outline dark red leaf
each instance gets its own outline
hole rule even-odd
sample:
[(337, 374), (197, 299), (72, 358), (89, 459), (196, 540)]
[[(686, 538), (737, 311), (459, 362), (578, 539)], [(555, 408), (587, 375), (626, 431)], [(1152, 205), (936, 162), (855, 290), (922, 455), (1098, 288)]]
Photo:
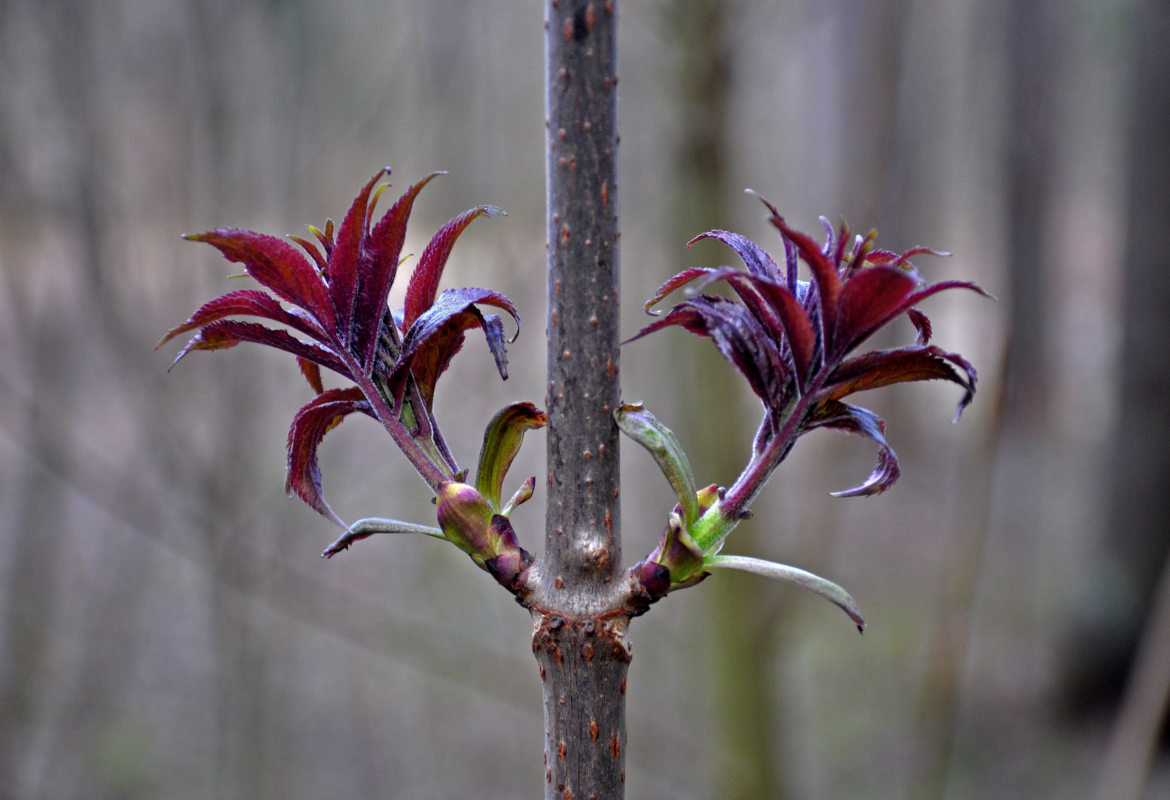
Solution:
[(327, 268), (327, 262), (316, 245), (300, 236), (293, 235), (289, 235), (289, 239), (293, 241), (301, 247), (312, 259), (319, 272), (323, 274)]
[(187, 344), (172, 362), (172, 366), (193, 350), (214, 350), (230, 348), (242, 342), (251, 342), (268, 345), (283, 350), (349, 377), (348, 368), (332, 351), (316, 343), (299, 340), (282, 330), (272, 329), (259, 324), (230, 320), (220, 320), (203, 327)]
[(692, 333), (702, 336), (708, 336), (706, 323), (702, 314), (691, 305), (691, 301), (683, 301), (674, 306), (667, 314), (644, 327), (635, 335), (622, 342), (623, 345), (633, 342), (659, 330), (674, 326), (680, 326)]
[(818, 398), (839, 399), (854, 393), (897, 383), (940, 379), (950, 381), (964, 388), (965, 392), (959, 404), (959, 413), (970, 403), (974, 395), (977, 376), (973, 367), (958, 355), (946, 352), (934, 346), (913, 346), (890, 350), (869, 352), (843, 362), (832, 374), (818, 394)]
[(900, 254), (888, 250), (876, 249), (870, 252), (867, 259), (871, 265), (885, 265), (899, 267), (905, 267), (910, 264), (910, 259), (919, 255), (931, 255), (944, 257), (951, 256), (948, 252), (936, 250), (932, 248), (919, 246)]
[(950, 289), (957, 288), (972, 290), (985, 297), (994, 299), (992, 295), (973, 282), (950, 280), (952, 281), (942, 281), (928, 286), (912, 294), (906, 301), (904, 310), (916, 305), (925, 299), (939, 292)]
[(855, 272), (844, 284), (839, 300), (836, 329), (830, 339), (831, 359), (843, 355), (892, 319), (905, 310), (905, 301), (910, 297), (917, 285), (913, 277), (902, 269), (879, 266), (866, 268)]
[(359, 254), (366, 233), (370, 194), (376, 182), (389, 172), (382, 168), (364, 186), (352, 203), (338, 230), (336, 242), (329, 256), (325, 274), (329, 284), (329, 291), (335, 312), (338, 337), (342, 345), (348, 347), (353, 333), (355, 294), (357, 285)]
[(387, 298), (395, 277), (404, 241), (407, 224), (416, 198), (421, 189), (434, 178), (445, 173), (435, 171), (413, 185), (402, 195), (373, 228), (368, 238), (363, 256), (359, 262), (358, 288), (354, 310), (354, 333), (355, 349), (366, 369), (370, 371), (377, 344), (379, 326), (387, 310)]
[(332, 307), (327, 288), (315, 269), (296, 248), (279, 238), (241, 229), (223, 229), (203, 234), (186, 236), (189, 240), (207, 242), (221, 251), (229, 260), (243, 264), (248, 274), (279, 297), (307, 311), (332, 335), (336, 330)]
[(323, 516), (345, 529), (345, 524), (332, 510), (322, 495), (321, 475), (317, 457), (318, 448), (325, 435), (346, 416), (356, 411), (371, 414), (370, 407), (359, 389), (350, 387), (343, 389), (331, 389), (319, 395), (299, 410), (290, 427), (287, 447), (288, 453), (286, 491), (294, 494)]
[(884, 438), (884, 422), (871, 411), (834, 400), (828, 400), (818, 405), (803, 422), (802, 431), (825, 427), (841, 430), (871, 439), (878, 445), (878, 458), (873, 470), (864, 483), (852, 489), (830, 493), (836, 497), (868, 496), (881, 493), (894, 484), (901, 473), (895, 453)]
[(782, 217), (774, 215), (771, 221), (796, 248), (803, 260), (809, 265), (819, 296), (819, 307), (824, 341), (828, 341), (832, 331), (836, 330), (836, 320), (839, 298), (842, 291), (842, 285), (836, 264), (823, 254), (815, 241), (808, 236), (789, 227)]
[(456, 240), (472, 221), (481, 216), (492, 216), (504, 213), (498, 207), (485, 205), (471, 209), (450, 220), (434, 235), (424, 250), (412, 275), (406, 294), (404, 312), (404, 326), (408, 330), (419, 317), (435, 303), (439, 283), (444, 267)]
[(277, 300), (262, 291), (251, 289), (244, 289), (227, 294), (208, 302), (195, 311), (185, 323), (170, 330), (155, 347), (160, 347), (176, 336), (204, 326), (221, 319), (234, 316), (252, 316), (266, 318), (289, 326), (319, 340), (326, 340), (327, 336), (311, 317), (301, 314), (291, 313), (283, 308)]
[(917, 345), (924, 345), (928, 343), (932, 335), (932, 327), (929, 318), (922, 312), (915, 308), (911, 308), (906, 311), (908, 317), (914, 326), (918, 333), (916, 341)]

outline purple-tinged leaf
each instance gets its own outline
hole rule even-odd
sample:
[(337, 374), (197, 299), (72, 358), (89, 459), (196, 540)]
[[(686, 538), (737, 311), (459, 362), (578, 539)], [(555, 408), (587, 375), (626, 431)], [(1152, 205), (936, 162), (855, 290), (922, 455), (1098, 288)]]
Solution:
[(628, 341), (633, 341), (662, 328), (678, 325), (695, 334), (710, 337), (723, 357), (746, 377), (753, 390), (768, 408), (779, 409), (783, 404), (788, 371), (776, 345), (742, 305), (726, 298), (711, 296), (701, 296), (680, 302), (665, 316), (648, 325)]
[[(890, 304), (896, 291), (890, 292), (890, 296), (875, 304), (875, 308), (881, 308), (885, 316), (880, 322), (874, 322), (877, 316), (875, 309), (860, 312), (862, 317), (868, 317), (870, 325), (869, 332), (860, 334), (852, 344), (838, 349), (838, 355), (842, 355), (873, 332), (904, 313), (907, 313), (918, 331), (918, 344), (925, 344), (931, 333), (929, 319), (913, 308), (921, 301), (944, 290), (959, 288), (971, 290), (991, 299), (990, 294), (971, 281), (941, 281), (908, 294), (895, 305)], [(878, 267), (865, 270), (851, 279), (849, 285), (874, 270), (893, 272), (910, 277), (905, 271), (890, 267)], [(859, 305), (863, 302), (860, 298), (855, 298)], [(863, 287), (872, 290), (873, 286)]]
[(779, 268), (772, 256), (754, 242), (741, 234), (717, 229), (708, 231), (697, 236), (687, 243), (688, 248), (697, 241), (708, 239), (715, 239), (722, 242), (737, 252), (752, 274), (758, 276), (779, 281), (784, 279), (780, 272)]
[(745, 307), (774, 342), (779, 343), (784, 339), (785, 332), (782, 323), (775, 310), (763, 299), (758, 291), (764, 285), (774, 286), (774, 278), (747, 273), (730, 267), (705, 268), (706, 275), (693, 287), (697, 293), (711, 284), (723, 279), (730, 285)]
[(519, 321), (518, 311), (506, 297), (492, 290), (476, 288), (446, 289), (433, 304), (407, 329), (392, 381), (399, 382), (407, 371), (413, 373), (428, 407), (433, 401), (435, 383), (462, 345), (465, 331), (476, 326), (482, 328), (502, 379), (507, 379), (507, 364), (502, 321), (495, 315), (484, 316), (475, 305), (482, 304), (498, 307), (508, 312), (518, 325)]
[(827, 342), (832, 331), (836, 330), (837, 307), (842, 289), (842, 283), (836, 265), (825, 255), (811, 238), (804, 234), (791, 228), (781, 216), (773, 216), (771, 221), (796, 248), (804, 261), (809, 265), (818, 294), (820, 314), (823, 334), (822, 341)]
[(330, 254), (325, 272), (334, 309), (339, 340), (343, 346), (348, 347), (353, 333), (355, 295), (357, 287), (359, 254), (367, 228), (370, 194), (376, 182), (389, 172), (386, 168), (377, 172), (364, 186), (352, 203), (338, 230), (336, 242)]
[(299, 410), (293, 420), (288, 437), (287, 449), (288, 453), (286, 491), (296, 495), (320, 514), (343, 528), (347, 527), (329, 506), (322, 495), (321, 475), (317, 455), (318, 448), (325, 435), (350, 414), (356, 411), (371, 414), (370, 405), (356, 386), (343, 389), (331, 389), (319, 395)]
[(272, 329), (259, 324), (230, 320), (220, 320), (203, 327), (178, 354), (172, 363), (172, 367), (190, 352), (196, 350), (215, 350), (233, 347), (242, 342), (250, 342), (268, 345), (308, 360), (348, 377), (349, 371), (345, 364), (331, 351), (316, 343), (299, 340), (282, 330)]
[(831, 238), (825, 244), (823, 251), (837, 268), (840, 275), (841, 269), (844, 262), (845, 252), (848, 242), (851, 237), (851, 232), (845, 220), (842, 220), (839, 226), (835, 244)]
[(435, 303), (440, 279), (445, 265), (456, 240), (472, 221), (481, 216), (492, 216), (502, 214), (503, 210), (494, 206), (484, 205), (469, 210), (449, 221), (433, 236), (420, 257), (407, 288), (404, 310), (404, 329), (409, 329), (419, 317)]
[[(782, 235), (781, 237), (785, 251), (786, 269), (785, 277), (788, 290), (799, 297), (803, 303), (804, 297), (797, 290), (799, 271), (798, 256), (797, 249), (792, 241), (787, 237)], [(749, 188), (745, 192), (757, 197), (770, 213), (773, 221), (783, 219), (778, 210), (774, 205), (761, 195)], [(830, 236), (832, 230), (830, 226)]]
[(176, 336), (205, 326), (213, 322), (233, 316), (252, 316), (264, 318), (287, 325), (320, 341), (328, 340), (326, 334), (314, 320), (306, 315), (291, 313), (283, 308), (278, 301), (263, 291), (252, 289), (244, 289), (229, 293), (206, 303), (194, 312), (186, 322), (168, 331), (156, 346), (161, 347)]
[(812, 322), (799, 298), (780, 286), (757, 281), (757, 288), (773, 307), (781, 320), (792, 355), (797, 374), (802, 388), (810, 375), (812, 363), (816, 353), (816, 333)]
[(416, 198), (423, 187), (436, 177), (445, 173), (433, 172), (410, 187), (383, 216), (373, 228), (367, 240), (366, 251), (359, 263), (358, 288), (354, 310), (354, 337), (358, 352), (366, 369), (370, 371), (377, 346), (379, 327), (386, 313), (388, 294), (395, 278), (405, 237), (407, 224)]
[(488, 500), (493, 509), (500, 510), (502, 486), (505, 476), (521, 446), (525, 433), (529, 430), (541, 428), (547, 424), (547, 414), (528, 401), (511, 404), (497, 412), (486, 427), (476, 474), (476, 490)]
[(883, 492), (895, 483), (900, 474), (900, 470), (895, 453), (884, 438), (884, 422), (872, 411), (835, 400), (827, 400), (815, 407), (802, 423), (802, 431), (825, 427), (841, 430), (871, 439), (878, 445), (878, 457), (875, 467), (864, 483), (852, 489), (830, 493), (835, 497), (871, 496)]
[(243, 264), (248, 274), (279, 297), (303, 309), (311, 314), (330, 335), (336, 331), (328, 290), (321, 277), (300, 251), (282, 239), (242, 229), (221, 229), (198, 235), (187, 235), (187, 239), (212, 244), (231, 261)]
[(816, 398), (837, 400), (851, 394), (898, 383), (941, 379), (952, 382), (964, 388), (965, 392), (959, 404), (959, 413), (970, 403), (974, 395), (977, 376), (973, 366), (956, 354), (946, 352), (934, 346), (913, 346), (883, 351), (872, 351), (847, 360), (835, 369), (818, 394)]
[(837, 321), (836, 328), (830, 339), (831, 358), (839, 357), (855, 347), (904, 310), (905, 300), (910, 297), (917, 285), (914, 279), (904, 271), (896, 268), (879, 266), (867, 268), (853, 273), (843, 286), (836, 315)]

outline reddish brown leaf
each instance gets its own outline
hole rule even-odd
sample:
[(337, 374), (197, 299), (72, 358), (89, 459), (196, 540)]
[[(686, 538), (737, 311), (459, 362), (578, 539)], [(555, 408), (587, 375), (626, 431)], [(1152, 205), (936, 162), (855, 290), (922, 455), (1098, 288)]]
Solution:
[(435, 171), (410, 187), (383, 216), (370, 233), (359, 264), (358, 285), (354, 309), (354, 335), (355, 349), (367, 371), (372, 369), (374, 354), (377, 347), (379, 326), (387, 310), (387, 298), (396, 274), (407, 225), (416, 197), (424, 186), (436, 177), (445, 173)]
[(915, 308), (911, 308), (906, 311), (908, 317), (914, 326), (918, 333), (916, 344), (920, 345), (924, 345), (928, 343), (932, 335), (932, 327), (929, 318), (922, 312)]
[(251, 342), (268, 345), (308, 360), (348, 377), (348, 368), (333, 352), (316, 343), (299, 340), (282, 330), (272, 329), (259, 324), (230, 320), (219, 320), (204, 327), (187, 344), (174, 359), (172, 366), (193, 350), (214, 350), (230, 348), (242, 342)]
[(296, 248), (279, 238), (241, 229), (222, 229), (204, 234), (186, 236), (190, 240), (210, 243), (222, 252), (229, 260), (243, 264), (248, 274), (279, 297), (309, 312), (325, 330), (332, 334), (336, 331), (333, 310), (327, 288), (315, 269)]
[(784, 327), (796, 370), (803, 387), (804, 383), (809, 378), (816, 350), (816, 335), (813, 324), (800, 300), (784, 287), (768, 283), (757, 282), (757, 287), (772, 306), (780, 318)]
[(155, 347), (161, 347), (176, 336), (204, 326), (221, 319), (234, 316), (253, 316), (265, 318), (287, 325), (318, 340), (327, 340), (326, 333), (308, 315), (292, 313), (284, 309), (276, 299), (261, 291), (250, 288), (233, 292), (210, 301), (199, 308), (185, 323), (170, 330)]
[(359, 254), (367, 229), (366, 221), (368, 213), (370, 194), (376, 182), (389, 172), (386, 168), (378, 171), (364, 186), (352, 203), (338, 230), (335, 244), (329, 257), (325, 274), (329, 284), (329, 292), (335, 312), (338, 337), (342, 345), (348, 347), (353, 333), (355, 295), (357, 287)]
[(331, 389), (319, 395), (303, 407), (295, 416), (289, 431), (287, 448), (288, 452), (286, 491), (294, 494), (323, 516), (345, 529), (345, 524), (332, 510), (322, 495), (321, 475), (317, 455), (318, 448), (325, 435), (346, 416), (356, 411), (370, 414), (370, 407), (359, 389), (352, 387), (343, 389)]

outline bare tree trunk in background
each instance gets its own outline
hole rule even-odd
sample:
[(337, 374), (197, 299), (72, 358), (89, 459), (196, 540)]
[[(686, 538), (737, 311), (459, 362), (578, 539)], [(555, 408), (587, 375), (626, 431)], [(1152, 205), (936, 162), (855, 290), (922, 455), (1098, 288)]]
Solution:
[[(1098, 647), (1090, 647), (1098, 674), (1087, 675), (1079, 688), (1084, 693), (1096, 690), (1110, 700), (1125, 682), (1142, 629), (1155, 624), (1154, 600), (1160, 569), (1169, 568), (1170, 499), (1165, 486), (1170, 469), (1170, 375), (1166, 368), (1166, 344), (1170, 339), (1170, 258), (1158, 244), (1170, 216), (1170, 54), (1165, 45), (1170, 31), (1170, 10), (1163, 2), (1144, 0), (1135, 4), (1133, 40), (1137, 50), (1130, 96), (1133, 102), (1128, 157), (1128, 227), (1122, 279), (1124, 283), (1119, 397), (1109, 469), (1111, 494), (1103, 540), (1126, 585), (1102, 587), (1099, 602), (1105, 607), (1123, 607), (1126, 617), (1100, 620), (1094, 634)], [(1156, 719), (1144, 742), (1129, 740), (1130, 775), (1115, 771), (1109, 797), (1140, 797), (1159, 726)], [(1162, 663), (1163, 676), (1170, 665)]]
[[(732, 118), (734, 57), (730, 27), (739, 4), (719, 0), (670, 0), (664, 8), (665, 24), (674, 54), (668, 65), (674, 112), (667, 141), (672, 144), (673, 178), (666, 253), (684, 255), (683, 244), (705, 230), (728, 227), (728, 158), (732, 149), (728, 127)], [(720, 745), (714, 771), (720, 796), (729, 800), (782, 797), (775, 764), (776, 708), (774, 642), (778, 628), (757, 582), (746, 576), (723, 574), (712, 580), (706, 590), (715, 593), (707, 620), (714, 696)], [(697, 454), (700, 476), (734, 476), (740, 467), (753, 431), (743, 424), (753, 416), (727, 412), (730, 405), (743, 402), (737, 391), (728, 397), (727, 384), (709, 379), (730, 369), (713, 347), (697, 347), (678, 363), (676, 388), (688, 449)], [(699, 242), (685, 254), (688, 263), (715, 264), (727, 262), (728, 252), (720, 243)], [(748, 522), (737, 530), (740, 547), (754, 552), (760, 526)]]
[(1055, 103), (1059, 73), (1057, 62), (1059, 8), (1047, 0), (1024, 0), (1008, 3), (1004, 27), (1008, 37), (1008, 111), (1006, 135), (1006, 209), (1010, 336), (1004, 404), (1004, 422), (1014, 436), (1035, 430), (1047, 414), (1050, 385), (1047, 337), (1051, 315), (1047, 301), (1049, 284), (1044, 233), (1051, 201), (1049, 196), (1057, 130)]
[(621, 798), (624, 789), (625, 693), (629, 654), (622, 591), (619, 501), (618, 431), (612, 415), (619, 402), (617, 150), (617, 3), (612, 0), (547, 0), (545, 6), (546, 44), (548, 319), (547, 449), (548, 497), (544, 554), (533, 604), (535, 625), (533, 647), (542, 677), (545, 718), (546, 799)]

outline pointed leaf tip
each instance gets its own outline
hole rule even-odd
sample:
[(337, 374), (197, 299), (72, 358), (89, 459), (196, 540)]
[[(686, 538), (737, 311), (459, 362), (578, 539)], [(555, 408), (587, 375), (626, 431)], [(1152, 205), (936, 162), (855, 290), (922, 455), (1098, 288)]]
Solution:
[(289, 430), (287, 448), (287, 467), (286, 490), (294, 494), (323, 516), (343, 528), (348, 527), (332, 510), (322, 495), (322, 478), (317, 456), (318, 448), (325, 435), (347, 416), (356, 411), (370, 413), (369, 405), (359, 389), (351, 387), (344, 389), (331, 389), (317, 396), (298, 411)]
[(419, 534), (441, 539), (445, 538), (441, 530), (433, 527), (414, 524), (391, 519), (379, 518), (365, 518), (357, 521), (348, 527), (345, 532), (322, 552), (321, 557), (330, 558), (338, 553), (343, 551), (356, 542), (376, 534), (388, 533), (393, 534)]
[(715, 555), (704, 558), (704, 567), (710, 567), (734, 569), (790, 583), (805, 589), (827, 600), (842, 609), (856, 625), (862, 634), (867, 624), (861, 615), (859, 606), (849, 593), (836, 583), (801, 569), (787, 565), (747, 556), (723, 555)]
[(488, 205), (483, 205), (471, 209), (451, 219), (439, 229), (424, 249), (408, 285), (404, 304), (404, 328), (409, 329), (413, 323), (435, 303), (440, 279), (455, 242), (471, 223), (480, 216), (495, 216), (503, 213), (499, 207)]

